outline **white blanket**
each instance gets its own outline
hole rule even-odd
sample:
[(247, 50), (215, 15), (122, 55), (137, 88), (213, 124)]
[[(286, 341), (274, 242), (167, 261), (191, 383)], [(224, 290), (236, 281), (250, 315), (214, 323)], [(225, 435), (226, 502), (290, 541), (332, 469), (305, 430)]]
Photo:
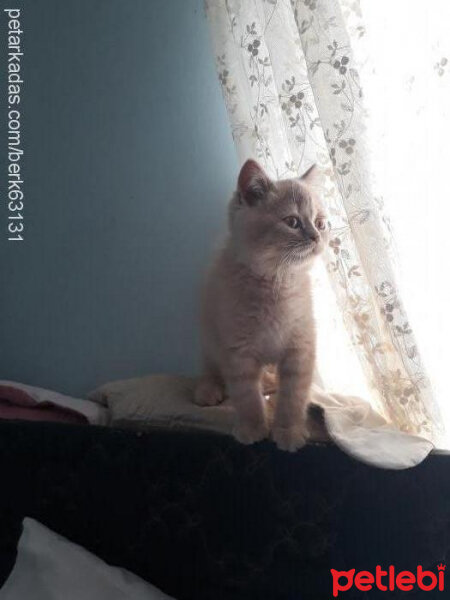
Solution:
[[(192, 378), (167, 375), (153, 375), (145, 377), (113, 382), (102, 386), (90, 394), (89, 398), (110, 408), (112, 425), (151, 428), (199, 430), (210, 431), (230, 435), (233, 427), (234, 412), (228, 401), (213, 407), (198, 407), (192, 401), (196, 380)], [(401, 432), (390, 424), (365, 401), (359, 398), (324, 392), (318, 385), (313, 385), (312, 402), (322, 409), (328, 435), (342, 450), (359, 460), (378, 467), (394, 469), (409, 468), (421, 462), (433, 448), (433, 444), (425, 438)], [(273, 413), (276, 395), (268, 400), (269, 413)], [(311, 427), (315, 425), (314, 419), (310, 419)]]
[(312, 401), (323, 409), (324, 418), (328, 433), (335, 443), (344, 451), (359, 460), (378, 467), (393, 469), (402, 469), (412, 467), (420, 463), (430, 452), (434, 447), (430, 441), (422, 437), (402, 432), (388, 422), (370, 406), (368, 402), (356, 397), (324, 392), (316, 384), (313, 388)]

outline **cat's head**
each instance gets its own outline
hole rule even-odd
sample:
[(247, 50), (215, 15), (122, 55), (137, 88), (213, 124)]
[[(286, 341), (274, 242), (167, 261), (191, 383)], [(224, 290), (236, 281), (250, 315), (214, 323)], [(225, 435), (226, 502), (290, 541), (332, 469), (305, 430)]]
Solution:
[(324, 248), (329, 236), (329, 222), (321, 202), (314, 188), (318, 177), (318, 170), (314, 165), (300, 178), (272, 181), (258, 163), (253, 160), (247, 160), (239, 173), (237, 189), (230, 203), (229, 218), (232, 245), (240, 260), (262, 275), (272, 275), (280, 268), (292, 266), (307, 267)]

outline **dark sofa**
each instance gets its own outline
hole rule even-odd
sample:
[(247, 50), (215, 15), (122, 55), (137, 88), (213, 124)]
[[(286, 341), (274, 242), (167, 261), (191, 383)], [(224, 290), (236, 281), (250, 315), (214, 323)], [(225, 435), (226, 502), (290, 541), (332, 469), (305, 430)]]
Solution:
[[(435, 570), (437, 562), (445, 562), (450, 548), (450, 455), (436, 453), (414, 469), (399, 471), (380, 470), (354, 461), (331, 444), (311, 445), (294, 455), (279, 451), (269, 441), (247, 448), (224, 436), (181, 433), (140, 433), (95, 427), (5, 421), (0, 424), (0, 584), (5, 580), (13, 566), (22, 517), (31, 516), (111, 563), (127, 568), (180, 600), (310, 600), (332, 599), (331, 569), (375, 569), (376, 564), (414, 570), (418, 564)], [(351, 590), (339, 596), (343, 598), (444, 598), (446, 593), (414, 591), (408, 593)]]

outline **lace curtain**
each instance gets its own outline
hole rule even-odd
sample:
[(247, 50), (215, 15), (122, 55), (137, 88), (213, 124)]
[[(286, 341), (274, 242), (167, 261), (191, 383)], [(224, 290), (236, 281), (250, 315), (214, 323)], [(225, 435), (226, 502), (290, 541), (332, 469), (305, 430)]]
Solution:
[[(310, 164), (317, 163), (323, 174), (323, 191), (328, 207), (332, 229), (331, 240), (324, 259), (333, 301), (338, 307), (352, 351), (363, 371), (371, 404), (402, 431), (436, 440), (441, 432), (440, 418), (396, 281), (391, 229), (374, 177), (367, 126), (368, 115), (362, 89), (365, 73), (372, 67), (366, 53), (366, 30), (358, 0), (205, 0), (206, 10), (211, 29), (218, 73), (240, 161), (254, 156), (274, 178), (294, 177), (303, 173)], [(351, 379), (355, 373), (349, 371), (346, 376)]]

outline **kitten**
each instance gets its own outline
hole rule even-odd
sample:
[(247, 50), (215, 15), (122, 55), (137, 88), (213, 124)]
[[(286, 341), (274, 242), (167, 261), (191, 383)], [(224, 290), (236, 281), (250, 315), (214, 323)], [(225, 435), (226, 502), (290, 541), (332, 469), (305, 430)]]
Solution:
[(303, 446), (307, 438), (306, 413), (315, 362), (315, 332), (309, 271), (314, 258), (322, 251), (327, 240), (329, 226), (323, 209), (310, 184), (318, 174), (315, 167), (310, 168), (302, 178), (272, 181), (256, 161), (248, 160), (240, 171), (237, 188), (229, 205), (229, 237), (209, 273), (203, 296), (202, 324), (204, 363), (205, 372), (196, 389), (195, 402), (200, 405), (214, 405), (224, 400), (225, 388), (236, 411), (234, 435), (241, 443), (249, 444), (261, 440), (269, 435), (262, 391), (262, 376), (265, 365), (274, 364), (278, 367), (279, 391), (271, 437), (280, 449), (294, 451)]

